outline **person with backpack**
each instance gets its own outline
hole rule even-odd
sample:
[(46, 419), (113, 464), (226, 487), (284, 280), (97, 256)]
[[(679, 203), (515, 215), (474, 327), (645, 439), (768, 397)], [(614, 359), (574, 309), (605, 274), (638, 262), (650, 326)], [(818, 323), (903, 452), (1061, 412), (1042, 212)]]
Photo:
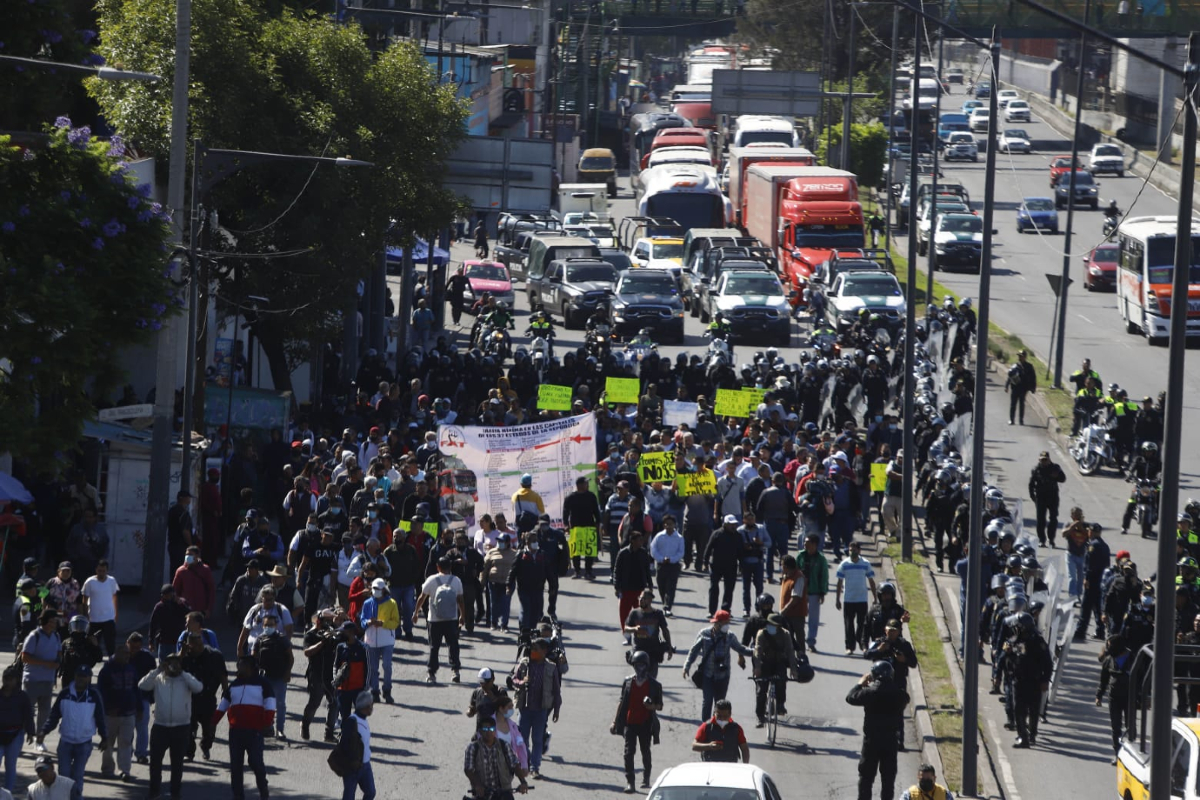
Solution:
[(229, 717), (229, 733), (230, 779), (233, 800), (244, 800), (244, 766), (247, 761), (255, 776), (260, 800), (267, 800), (269, 793), (268, 781), (263, 757), (264, 747), (263, 731), (271, 728), (274, 722), (276, 706), (271, 683), (259, 675), (257, 661), (252, 657), (244, 656), (238, 659), (236, 679), (225, 688), (221, 701), (212, 714), (211, 725), (213, 730), (227, 712)]
[(371, 734), (368, 719), (373, 712), (374, 700), (369, 692), (362, 691), (354, 699), (354, 709), (342, 727), (342, 735), (335, 751), (343, 755), (342, 767), (338, 772), (343, 781), (343, 800), (354, 800), (358, 790), (362, 789), (362, 800), (374, 800), (376, 792), (371, 755), (370, 742)]
[(391, 597), (386, 581), (377, 577), (371, 584), (371, 597), (366, 600), (360, 620), (364, 633), (364, 643), (368, 651), (369, 679), (373, 700), (380, 698), (380, 674), (382, 670), (382, 697), (389, 704), (393, 702), (391, 691), (392, 679), (392, 657), (396, 636), (395, 632), (400, 622), (400, 614), (397, 602)]
[(290, 640), (279, 630), (279, 617), (276, 613), (268, 612), (263, 615), (263, 631), (255, 640), (251, 653), (255, 658), (264, 677), (270, 685), (274, 694), (276, 707), (275, 722), (276, 738), (285, 740), (286, 696), (288, 682), (294, 662), (294, 656)]
[(653, 660), (647, 652), (639, 650), (633, 653), (630, 659), (634, 674), (625, 678), (622, 687), (616, 715), (609, 729), (612, 734), (622, 736), (624, 741), (624, 763), (626, 783), (625, 794), (632, 794), (635, 790), (634, 754), (637, 748), (641, 749), (643, 770), (641, 787), (649, 788), (652, 769), (651, 740), (658, 744), (660, 724), (656, 714), (663, 709), (663, 686), (649, 674)]
[(520, 478), (520, 488), (512, 495), (513, 512), (514, 520), (519, 532), (524, 533), (536, 527), (539, 517), (546, 511), (542, 497), (532, 489), (533, 476), (527, 472)]
[(464, 621), (463, 587), (459, 578), (451, 574), (452, 560), (444, 556), (437, 560), (437, 574), (428, 577), (422, 587), (412, 619), (416, 625), (424, 606), (429, 605), (428, 623), (429, 637), (428, 675), (426, 683), (430, 685), (436, 684), (436, 674), (438, 669), (441, 644), (445, 641), (449, 649), (449, 657), (454, 683), (460, 683), (459, 630)]
[[(730, 658), (732, 649), (737, 655), (739, 668), (745, 669), (745, 657), (753, 654), (753, 650), (743, 645), (730, 630), (731, 614), (726, 610), (720, 610), (712, 617), (710, 626), (703, 629), (698, 633), (689, 651), (683, 670), (684, 679), (692, 678), (692, 683), (703, 691), (702, 720), (708, 720), (712, 711), (714, 701), (724, 698), (727, 694), (731, 670)], [(697, 666), (697, 676), (690, 677), (693, 664)]]
[(348, 620), (343, 622), (340, 629), (344, 640), (337, 645), (334, 658), (332, 684), (337, 693), (337, 700), (343, 731), (355, 708), (355, 703), (367, 684), (368, 662), (366, 649), (359, 638), (359, 631), (356, 622)]

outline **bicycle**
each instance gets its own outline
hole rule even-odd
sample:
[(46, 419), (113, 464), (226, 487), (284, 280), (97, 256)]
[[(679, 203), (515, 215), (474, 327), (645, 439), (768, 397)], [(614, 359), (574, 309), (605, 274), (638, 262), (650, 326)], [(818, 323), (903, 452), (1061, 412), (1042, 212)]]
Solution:
[(781, 676), (757, 677), (752, 676), (748, 678), (756, 683), (768, 682), (765, 712), (767, 744), (769, 748), (774, 748), (777, 736), (778, 720), (777, 685), (780, 680), (788, 680), (787, 675)]

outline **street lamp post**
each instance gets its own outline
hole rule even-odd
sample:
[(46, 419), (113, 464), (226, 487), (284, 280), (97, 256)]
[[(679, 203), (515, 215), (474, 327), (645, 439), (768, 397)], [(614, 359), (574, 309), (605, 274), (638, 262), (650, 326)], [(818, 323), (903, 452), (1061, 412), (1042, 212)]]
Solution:
[(43, 69), (72, 72), (85, 73), (107, 81), (160, 81), (162, 77), (152, 73), (118, 69), (105, 66), (96, 66), (49, 61), (40, 59), (7, 55), (0, 55), (0, 62), (6, 62)]
[[(197, 270), (197, 257), (204, 200), (209, 191), (227, 178), (249, 166), (267, 163), (292, 162), (331, 164), (341, 167), (370, 167), (373, 163), (347, 158), (338, 158), (207, 148), (200, 139), (194, 139), (191, 205), (188, 243), (189, 289), (185, 383), (183, 402), (183, 444), (181, 480), (186, 482), (191, 466), (191, 432), (194, 427), (194, 402), (196, 371), (196, 341), (199, 312), (199, 278)], [(161, 535), (147, 535), (142, 586), (161, 585), (165, 541), (165, 532)]]

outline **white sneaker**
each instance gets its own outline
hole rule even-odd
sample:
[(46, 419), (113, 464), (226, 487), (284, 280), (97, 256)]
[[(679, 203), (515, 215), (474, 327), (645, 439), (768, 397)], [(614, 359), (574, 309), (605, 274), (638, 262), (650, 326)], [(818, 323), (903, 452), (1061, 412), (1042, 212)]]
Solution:
[(38, 742), (35, 747), (36, 751), (41, 754), (45, 754), (48, 753), (48, 749), (46, 747), (43, 742)]

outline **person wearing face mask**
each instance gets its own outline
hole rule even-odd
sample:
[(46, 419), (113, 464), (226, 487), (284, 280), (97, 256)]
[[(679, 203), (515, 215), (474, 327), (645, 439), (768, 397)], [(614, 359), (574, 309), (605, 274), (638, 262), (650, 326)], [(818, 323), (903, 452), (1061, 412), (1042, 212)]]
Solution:
[(498, 537), (496, 545), (489, 550), (484, 559), (484, 574), (489, 600), (488, 605), (490, 614), (488, 628), (508, 632), (511, 597), (507, 592), (507, 584), (511, 569), (517, 558), (517, 552), (512, 548), (510, 534), (502, 534)]
[(544, 513), (539, 516), (538, 524), (534, 531), (537, 535), (540, 550), (545, 556), (547, 563), (547, 611), (552, 618), (556, 618), (556, 610), (560, 576), (566, 575), (570, 564), (569, 545), (564, 530), (551, 526), (551, 517)]
[(381, 550), (390, 545), (393, 539), (393, 531), (386, 521), (381, 518), (379, 504), (371, 501), (366, 508), (366, 514), (363, 524), (363, 532), (369, 541), (378, 541)]
[(263, 759), (264, 741), (263, 730), (273, 727), (276, 705), (271, 684), (260, 676), (254, 659), (245, 657), (238, 660), (236, 679), (226, 687), (219, 705), (213, 710), (210, 727), (215, 728), (225, 714), (229, 715), (229, 744), (231, 789), (234, 800), (244, 800), (244, 766), (247, 761), (255, 776), (260, 800), (267, 800), (269, 792), (267, 775)]
[(297, 585), (303, 587), (305, 600), (304, 619), (311, 620), (319, 607), (323, 584), (328, 584), (329, 590), (335, 590), (337, 579), (334, 569), (337, 562), (337, 550), (334, 544), (334, 532), (332, 528), (319, 531), (313, 530), (317, 527), (314, 517), (308, 527), (308, 542), (297, 571)]
[(184, 758), (189, 744), (192, 713), (192, 696), (204, 690), (201, 681), (183, 670), (181, 657), (176, 653), (170, 653), (161, 666), (141, 679), (137, 685), (140, 690), (153, 693), (153, 722), (150, 738), (150, 761), (148, 797), (156, 797), (161, 793), (164, 756), (170, 754), (170, 791), (172, 798), (181, 796)]
[(650, 656), (649, 673), (652, 677), (657, 678), (658, 668), (662, 661), (673, 657), (674, 651), (666, 617), (661, 610), (653, 608), (653, 591), (647, 587), (640, 595), (638, 607), (630, 611), (624, 623), (625, 635), (633, 637), (635, 652), (644, 652)]
[(646, 652), (640, 650), (633, 653), (630, 661), (635, 673), (624, 680), (615, 716), (610, 728), (610, 733), (624, 737), (624, 763), (626, 783), (625, 794), (632, 794), (635, 790), (634, 756), (637, 749), (641, 749), (643, 773), (641, 787), (649, 788), (652, 769), (651, 740), (657, 745), (659, 738), (659, 721), (655, 713), (663, 709), (662, 685), (649, 673), (654, 659)]
[(917, 776), (917, 783), (908, 789), (907, 796), (909, 800), (953, 800), (953, 794), (944, 786), (936, 782), (936, 772), (933, 766), (927, 763), (923, 763), (918, 767)]
[[(460, 577), (464, 591), (464, 628), (467, 634), (473, 634), (476, 620), (476, 611), (477, 600), (482, 590), (480, 580), (484, 567), (484, 557), (473, 548), (465, 530), (455, 532), (452, 556), (455, 560), (454, 572)], [(557, 587), (557, 576), (555, 576), (554, 591), (551, 596), (552, 599), (556, 597)]]
[(268, 518), (260, 515), (257, 520), (257, 525), (254, 531), (250, 532), (246, 537), (242, 547), (242, 556), (247, 559), (257, 557), (264, 569), (270, 570), (278, 563), (284, 562), (286, 553), (283, 541), (279, 536), (270, 530), (270, 522)]
[(258, 592), (268, 583), (268, 578), (263, 574), (259, 561), (255, 558), (247, 561), (245, 565), (245, 572), (237, 577), (229, 594), (226, 603), (226, 613), (231, 623), (238, 624), (243, 620), (247, 612), (257, 601)]
[(286, 720), (286, 698), (288, 683), (294, 663), (294, 655), (290, 640), (280, 629), (278, 615), (269, 611), (262, 614), (262, 631), (255, 639), (250, 652), (256, 659), (265, 679), (270, 683), (275, 696), (277, 712), (275, 719), (275, 731), (277, 739), (285, 739), (284, 724)]
[(756, 680), (756, 705), (757, 727), (763, 727), (766, 722), (766, 705), (770, 682), (774, 681), (776, 688), (777, 712), (780, 716), (786, 715), (787, 675), (795, 677), (798, 671), (796, 652), (784, 616), (772, 613), (763, 627), (757, 634), (754, 641), (754, 676)]
[(379, 699), (381, 691), (380, 671), (382, 662), (382, 698), (389, 704), (393, 702), (391, 691), (392, 679), (392, 657), (395, 641), (395, 633), (400, 621), (400, 613), (397, 603), (391, 596), (386, 583), (382, 578), (375, 578), (371, 584), (371, 597), (364, 603), (359, 625), (364, 631), (364, 643), (367, 649), (369, 682), (373, 699)]
[(478, 728), (482, 728), (484, 721), (490, 717), (493, 709), (496, 732), (496, 738), (508, 744), (512, 749), (522, 769), (527, 771), (529, 767), (529, 755), (528, 746), (522, 735), (515, 715), (516, 711), (512, 698), (505, 689), (499, 689), (490, 710), (481, 712), (480, 721)]
[(740, 759), (741, 763), (749, 763), (749, 749), (743, 728), (732, 719), (732, 703), (726, 699), (720, 699), (715, 702), (715, 712), (712, 717), (702, 722), (695, 735), (691, 750), (701, 753), (701, 761), (737, 763)]
[(176, 590), (177, 596), (184, 600), (193, 611), (200, 611), (208, 615), (212, 613), (216, 599), (216, 589), (211, 567), (202, 561), (200, 548), (196, 546), (187, 547), (183, 566), (176, 570), (172, 582)]
[(539, 769), (544, 751), (548, 721), (557, 722), (562, 704), (561, 683), (561, 674), (556, 663), (547, 659), (550, 643), (543, 638), (534, 639), (528, 655), (520, 660), (512, 672), (512, 685), (517, 688), (516, 705), (520, 713), (519, 724), (522, 736), (530, 746), (530, 773), (533, 778), (540, 778)]
[(293, 625), (290, 612), (281, 604), (277, 602), (277, 592), (273, 586), (267, 585), (260, 590), (258, 603), (248, 611), (243, 621), (237, 648), (238, 655), (250, 655), (255, 641), (265, 628), (265, 618), (269, 615), (276, 618), (285, 635), (290, 637)]
[(535, 532), (525, 534), (526, 546), (519, 552), (509, 572), (507, 583), (507, 594), (510, 601), (514, 592), (519, 596), (521, 604), (520, 627), (523, 631), (532, 630), (543, 613), (543, 604), (549, 568), (544, 554), (540, 552), (540, 545)]
[(739, 642), (735, 634), (730, 631), (731, 616), (728, 610), (720, 610), (712, 617), (710, 626), (700, 631), (689, 651), (683, 670), (684, 679), (689, 678), (693, 664), (697, 664), (697, 674), (691, 681), (703, 691), (702, 719), (708, 719), (715, 701), (725, 697), (728, 689), (731, 669), (730, 660), (731, 650), (737, 654), (739, 668), (745, 669), (745, 657), (752, 654), (752, 650)]
[(407, 537), (401, 534), (394, 537), (392, 544), (381, 553), (388, 566), (388, 579), (390, 592), (400, 608), (401, 623), (406, 641), (414, 641), (411, 617), (415, 608), (417, 589), (423, 581), (423, 567), (415, 547), (411, 542), (411, 535)]

